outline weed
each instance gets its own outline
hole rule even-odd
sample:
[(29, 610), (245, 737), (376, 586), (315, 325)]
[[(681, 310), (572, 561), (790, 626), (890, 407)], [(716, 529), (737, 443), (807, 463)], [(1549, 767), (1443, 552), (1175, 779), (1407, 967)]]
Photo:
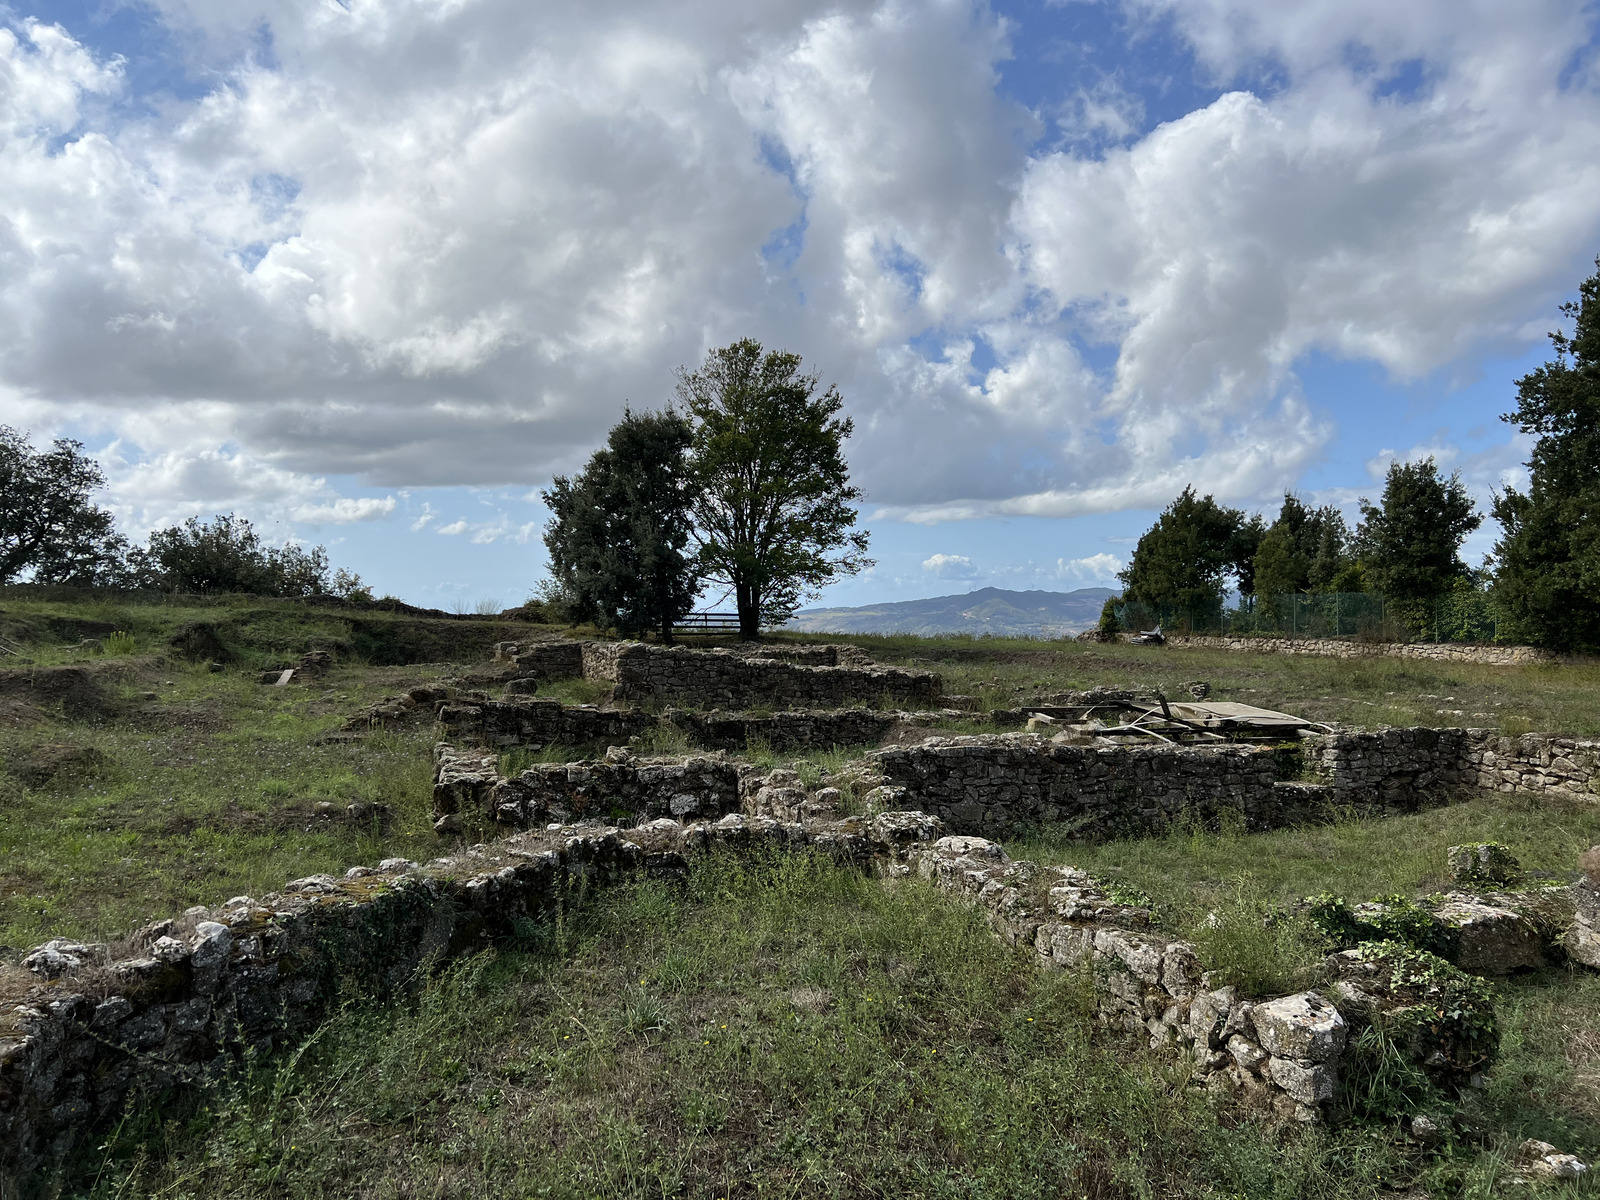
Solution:
[(1326, 940), (1305, 916), (1288, 910), (1269, 898), (1267, 891), (1248, 873), (1236, 876), (1211, 913), (1196, 925), (1190, 935), (1201, 957), (1221, 982), (1236, 987), (1245, 996), (1264, 996), (1296, 991), (1310, 984), (1326, 949)]
[(133, 635), (121, 630), (117, 630), (106, 636), (103, 642), (103, 653), (108, 656), (124, 656), (133, 654), (136, 650), (136, 640)]

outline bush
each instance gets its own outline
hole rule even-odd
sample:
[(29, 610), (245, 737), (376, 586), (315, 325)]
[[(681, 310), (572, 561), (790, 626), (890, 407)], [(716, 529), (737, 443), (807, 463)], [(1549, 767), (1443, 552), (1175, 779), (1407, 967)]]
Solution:
[(135, 640), (132, 634), (119, 630), (107, 636), (103, 642), (103, 652), (109, 656), (121, 656), (135, 653)]

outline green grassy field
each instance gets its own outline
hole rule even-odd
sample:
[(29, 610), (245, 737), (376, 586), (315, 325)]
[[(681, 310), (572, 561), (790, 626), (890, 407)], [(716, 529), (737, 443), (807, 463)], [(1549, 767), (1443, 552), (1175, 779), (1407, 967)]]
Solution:
[[(1189, 682), (1205, 679), (1212, 687), (1212, 697), (1279, 709), (1317, 720), (1367, 727), (1382, 725), (1469, 726), (1521, 733), (1537, 730), (1591, 736), (1600, 732), (1600, 663), (1592, 660), (1556, 665), (1501, 667), (1382, 658), (1352, 660), (1191, 649), (980, 638), (928, 638), (851, 636), (848, 640), (865, 648), (877, 661), (935, 668), (944, 675), (947, 691), (975, 696), (987, 708), (1043, 697), (1054, 691), (1104, 686), (1161, 690), (1182, 697)], [(805, 640), (828, 641), (823, 635), (808, 635)]]
[[(996, 944), (968, 910), (911, 882), (891, 887), (802, 861), (766, 873), (708, 868), (682, 893), (634, 887), (453, 971), (416, 999), (377, 1007), (355, 1000), (296, 1055), (250, 1065), (180, 1109), (143, 1110), (57, 1182), (60, 1193), (102, 1196), (475, 1195), (1361, 1196), (1505, 1194), (1504, 1153), (1526, 1135), (1592, 1158), (1600, 1155), (1600, 978), (1550, 970), (1497, 985), (1502, 1064), (1463, 1112), (1476, 1137), (1428, 1161), (1389, 1129), (1357, 1124), (1285, 1138), (1254, 1126), (1229, 1128), (1170, 1064), (1091, 1026), (1083, 979), (1044, 973)], [(94, 685), (86, 701), (0, 711), (0, 936), (13, 951), (56, 935), (110, 939), (155, 916), (398, 854), (420, 860), (439, 853), (430, 823), (430, 727), (425, 720), (348, 742), (328, 736), (375, 699), (482, 664), (493, 640), (553, 632), (485, 620), (416, 618), (254, 603), (184, 606), (47, 603), (0, 598), (0, 631), (40, 664), (84, 664)], [(1509, 844), (1530, 869), (1569, 877), (1578, 852), (1600, 840), (1600, 806), (1477, 795), (1421, 814), (1248, 835), (1229, 829), (1080, 847), (1046, 827), (1007, 846), (1013, 856), (1072, 863), (1152, 898), (1164, 929), (1204, 940), (1208, 913), (1236, 931), (1273, 906), (1329, 890), (1354, 898), (1439, 888), (1447, 844), (1490, 839)], [(988, 708), (1097, 684), (1169, 690), (1203, 677), (1217, 695), (1360, 725), (1415, 722), (1595, 732), (1594, 667), (1486, 668), (995, 640), (857, 639), (880, 661), (933, 667)], [(1267, 946), (1258, 935), (1229, 950), (1264, 978), (1307, 970), (1323, 949), (1312, 942)], [(168, 640), (194, 620), (214, 624), (235, 660), (218, 672), (170, 653)], [(337, 665), (307, 686), (263, 687), (258, 673), (319, 647), (336, 651)], [(574, 679), (543, 690), (570, 703), (603, 701), (603, 686)], [(813, 782), (857, 753), (840, 747), (796, 762)], [(351, 803), (386, 805), (387, 820), (350, 818)], [(112, 656), (80, 643), (123, 630)], [(749, 756), (765, 767), (789, 760), (756, 747)]]

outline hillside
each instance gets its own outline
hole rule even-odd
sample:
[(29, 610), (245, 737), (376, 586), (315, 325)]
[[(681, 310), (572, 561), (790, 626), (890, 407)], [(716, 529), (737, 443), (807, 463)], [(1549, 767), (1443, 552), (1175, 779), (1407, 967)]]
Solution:
[(990, 587), (963, 594), (865, 606), (803, 610), (784, 628), (799, 632), (910, 634), (928, 636), (955, 633), (1051, 638), (1075, 634), (1096, 625), (1105, 599), (1120, 594), (1109, 588), (1082, 588), (1071, 592), (1011, 591)]

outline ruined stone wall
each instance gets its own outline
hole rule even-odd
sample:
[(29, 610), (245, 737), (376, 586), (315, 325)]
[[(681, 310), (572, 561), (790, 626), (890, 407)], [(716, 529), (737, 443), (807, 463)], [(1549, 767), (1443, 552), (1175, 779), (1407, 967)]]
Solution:
[(583, 673), (583, 650), (585, 643), (574, 641), (553, 640), (527, 643), (502, 643), (495, 645), (494, 662), (513, 663), (527, 675), (539, 679), (554, 680), (580, 677)]
[(1333, 804), (1380, 808), (1390, 811), (1412, 811), (1427, 802), (1441, 788), (1475, 783), (1467, 758), (1471, 738), (1466, 730), (1418, 727), (1375, 730), (1352, 730), (1308, 737), (1302, 742), (1308, 776), (1329, 786)]
[(668, 709), (661, 719), (677, 727), (696, 744), (705, 748), (740, 753), (757, 744), (779, 753), (846, 746), (877, 745), (897, 722), (937, 717), (943, 714), (915, 714), (854, 708), (831, 711), (790, 711), (763, 716), (721, 711), (702, 712)]
[(837, 708), (859, 702), (932, 707), (941, 693), (941, 678), (934, 672), (877, 666), (807, 666), (744, 655), (721, 649), (702, 651), (632, 642), (584, 644), (583, 673), (588, 679), (613, 683), (615, 700), (729, 708), (774, 707), (791, 708)]
[(454, 742), (500, 748), (521, 747), (538, 750), (547, 746), (624, 745), (631, 738), (652, 728), (657, 721), (650, 714), (629, 710), (605, 710), (589, 705), (565, 705), (555, 700), (516, 697), (507, 699), (449, 703), (439, 707), (437, 718), (442, 736)]
[(883, 749), (867, 755), (866, 762), (879, 779), (883, 806), (897, 808), (908, 804), (937, 817), (956, 833), (994, 836), (1042, 822), (1069, 823), (1084, 840), (1162, 832), (1178, 819), (1215, 820), (1224, 810), (1236, 813), (1249, 828), (1270, 828), (1286, 822), (1289, 808), (1305, 802), (1304, 790), (1278, 788), (1279, 765), (1272, 750), (1243, 744), (1198, 748), (1173, 746), (1059, 745), (1032, 733), (930, 739), (917, 746)]
[(1515, 736), (1500, 735), (1486, 730), (1466, 731), (1462, 772), (1480, 788), (1499, 791), (1527, 791), (1548, 793), (1593, 801), (1600, 797), (1600, 741), (1537, 733)]
[(1173, 634), (1165, 638), (1168, 646), (1229, 650), (1260, 654), (1304, 655), (1349, 658), (1385, 656), (1443, 662), (1461, 662), (1491, 665), (1523, 665), (1557, 661), (1557, 655), (1529, 646), (1471, 645), (1440, 643), (1377, 643), (1328, 638), (1304, 638), (1263, 636), (1227, 637)]
[(501, 778), (494, 754), (459, 750), (442, 744), (435, 749), (434, 809), (439, 832), (458, 832), (465, 828), (480, 829), (494, 825), (525, 827), (586, 819), (638, 824), (662, 817), (690, 820), (723, 815), (740, 810), (740, 765), (719, 755), (640, 758), (614, 746), (604, 758), (573, 763), (538, 763), (510, 779)]

